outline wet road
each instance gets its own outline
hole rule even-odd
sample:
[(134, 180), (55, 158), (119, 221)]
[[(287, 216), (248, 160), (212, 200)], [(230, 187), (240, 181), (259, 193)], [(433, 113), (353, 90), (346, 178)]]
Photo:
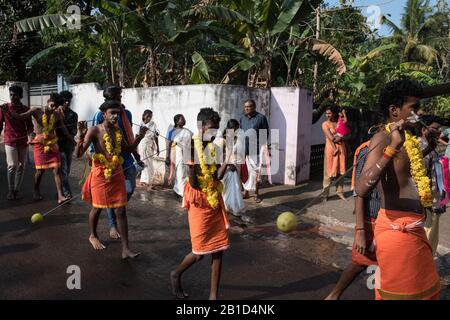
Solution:
[[(136, 261), (120, 261), (120, 241), (109, 241), (106, 217), (102, 214), (99, 224), (99, 235), (108, 248), (101, 252), (94, 252), (88, 241), (88, 226), (87, 219), (89, 207), (78, 199), (54, 211), (40, 225), (31, 225), (30, 218), (34, 212), (45, 212), (56, 206), (52, 176), (49, 171), (45, 175), (42, 188), (45, 199), (37, 203), (32, 201), (32, 170), (27, 170), (23, 191), (25, 198), (16, 202), (6, 201), (6, 173), (3, 146), (0, 153), (0, 271), (0, 299), (172, 299), (169, 284), (169, 271), (175, 267), (190, 249), (189, 236), (186, 213), (181, 207), (180, 199), (169, 190), (149, 191), (137, 191), (128, 205), (131, 247), (143, 253)], [(314, 223), (303, 220), (298, 230), (288, 235), (277, 232), (272, 224), (244, 225), (242, 221), (232, 220), (231, 237), (232, 247), (224, 254), (220, 299), (324, 299), (339, 277), (339, 271), (330, 265), (341, 265), (349, 261), (349, 250), (342, 245), (320, 236)], [(184, 284), (192, 299), (207, 299), (209, 290), (209, 262), (206, 258), (185, 273)], [(345, 294), (342, 299), (372, 299), (372, 293), (365, 286), (367, 275), (361, 275)], [(66, 285), (68, 276), (67, 268), (72, 265), (79, 266), (81, 271), (81, 290), (69, 290)], [(73, 173), (72, 186), (79, 193), (78, 181), (83, 168), (83, 162), (75, 161)]]

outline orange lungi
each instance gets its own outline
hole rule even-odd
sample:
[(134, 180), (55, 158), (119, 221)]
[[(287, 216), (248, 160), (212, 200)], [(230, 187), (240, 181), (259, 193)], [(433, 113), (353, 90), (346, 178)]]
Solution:
[(94, 160), (93, 166), (82, 188), (82, 199), (87, 202), (91, 203), (94, 208), (119, 208), (127, 205), (127, 196), (125, 184), (125, 177), (121, 166), (113, 171), (113, 173), (109, 179), (106, 179), (104, 175), (104, 166), (97, 164)]
[(229, 245), (228, 231), (229, 225), (222, 197), (219, 195), (219, 205), (217, 209), (213, 209), (208, 203), (206, 194), (199, 190), (192, 188), (188, 182), (185, 187), (183, 198), (183, 207), (188, 209), (188, 217), (192, 249), (192, 253), (200, 255), (204, 255), (228, 249)]
[[(366, 266), (377, 265), (375, 250), (374, 239), (374, 233), (375, 219), (371, 219), (365, 218), (364, 223), (365, 232), (366, 240), (366, 251), (365, 256), (356, 251), (355, 243), (353, 244), (352, 251), (352, 262), (357, 265)], [(355, 231), (355, 240), (356, 238), (356, 229)]]
[(440, 282), (433, 259), (432, 252), (423, 227), (425, 216), (410, 212), (380, 209), (376, 222), (375, 231), (376, 251), (376, 255), (379, 267), (379, 278), (377, 283), (376, 296), (376, 300), (419, 300), (438, 299), (440, 290)]
[(44, 134), (38, 134), (34, 140), (29, 144), (33, 144), (33, 150), (35, 166), (36, 169), (44, 169), (59, 168), (61, 164), (60, 154), (59, 149), (57, 144), (52, 145), (49, 153), (45, 153), (43, 144), (44, 138)]

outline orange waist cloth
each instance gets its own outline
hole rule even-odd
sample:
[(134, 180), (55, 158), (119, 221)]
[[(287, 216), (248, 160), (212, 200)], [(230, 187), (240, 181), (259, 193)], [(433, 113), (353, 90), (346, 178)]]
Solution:
[(50, 148), (50, 152), (46, 153), (44, 149), (44, 145), (38, 142), (33, 143), (33, 150), (35, 166), (36, 169), (45, 169), (56, 168), (60, 167), (60, 163), (61, 163), (59, 150), (57, 144), (52, 145)]
[[(364, 256), (357, 251), (354, 242), (352, 249), (352, 263), (363, 266), (377, 265), (375, 250), (374, 235), (375, 219), (365, 219), (364, 223), (366, 240), (366, 252)], [(357, 231), (355, 229), (355, 240)]]
[(376, 300), (423, 300), (434, 299), (439, 296), (440, 288), (440, 283), (435, 264), (433, 260), (432, 251), (427, 239), (423, 225), (426, 216), (410, 212), (380, 209), (376, 222), (375, 229), (376, 255), (379, 267), (379, 280), (377, 284), (376, 295)]
[(335, 144), (339, 152), (336, 156), (333, 156), (334, 149), (327, 140), (325, 147), (325, 159), (327, 167), (327, 172), (329, 177), (335, 177), (345, 174), (345, 170), (346, 150), (344, 143), (337, 143)]
[(104, 166), (100, 165), (93, 161), (93, 166), (82, 188), (82, 199), (87, 202), (91, 203), (94, 208), (119, 208), (127, 205), (127, 196), (125, 184), (125, 178), (121, 165), (114, 171), (110, 178), (106, 179), (104, 175)]
[(208, 203), (206, 194), (199, 190), (192, 188), (188, 182), (185, 187), (183, 198), (183, 207), (188, 210), (188, 217), (192, 249), (193, 254), (203, 255), (225, 250), (229, 247), (228, 229), (229, 225), (222, 197), (219, 197), (219, 204), (218, 208), (214, 209)]

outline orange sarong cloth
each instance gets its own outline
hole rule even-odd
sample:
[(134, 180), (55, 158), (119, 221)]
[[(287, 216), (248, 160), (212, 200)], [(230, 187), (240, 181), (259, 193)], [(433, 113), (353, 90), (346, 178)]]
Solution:
[(440, 281), (432, 255), (432, 250), (427, 239), (423, 226), (425, 216), (410, 212), (380, 209), (376, 222), (375, 229), (376, 255), (379, 267), (379, 277), (375, 292), (377, 300), (421, 300), (438, 299), (440, 290)]
[(61, 164), (60, 154), (59, 149), (57, 144), (52, 145), (49, 153), (45, 153), (43, 143), (45, 139), (43, 134), (37, 134), (36, 138), (31, 142), (29, 143), (33, 145), (33, 150), (35, 166), (35, 169), (39, 170), (40, 169), (48, 169), (59, 168)]
[[(355, 243), (353, 244), (352, 251), (352, 262), (357, 265), (366, 266), (377, 265), (374, 242), (373, 243), (374, 237), (374, 233), (375, 219), (371, 219), (365, 218), (364, 224), (366, 239), (366, 251), (365, 256), (356, 251)], [(355, 229), (355, 240), (356, 238), (356, 231)]]
[(183, 198), (183, 208), (188, 209), (188, 217), (192, 249), (192, 253), (200, 255), (204, 255), (228, 249), (229, 245), (228, 231), (229, 225), (222, 197), (219, 197), (219, 205), (217, 209), (213, 209), (208, 203), (206, 194), (199, 190), (192, 188), (188, 182), (185, 186)]
[[(339, 153), (335, 156), (333, 156), (334, 149), (333, 148), (330, 140), (326, 137), (326, 141), (324, 153), (324, 160), (326, 164), (327, 168), (328, 177), (332, 178), (345, 174), (345, 169), (346, 151), (345, 144), (341, 142), (342, 143), (334, 143), (339, 151)], [(336, 133), (334, 128), (332, 128), (326, 121), (321, 125), (324, 130), (328, 128), (333, 136)]]
[(132, 130), (132, 126), (126, 114), (125, 109), (125, 107), (122, 103), (120, 110), (120, 115), (124, 129), (125, 133), (127, 137), (127, 143), (131, 145), (134, 141), (134, 135)]
[(127, 205), (127, 196), (125, 184), (125, 177), (121, 166), (118, 167), (113, 173), (109, 179), (106, 179), (104, 175), (104, 166), (100, 165), (94, 161), (93, 166), (82, 188), (82, 200), (91, 203), (94, 208), (119, 208)]

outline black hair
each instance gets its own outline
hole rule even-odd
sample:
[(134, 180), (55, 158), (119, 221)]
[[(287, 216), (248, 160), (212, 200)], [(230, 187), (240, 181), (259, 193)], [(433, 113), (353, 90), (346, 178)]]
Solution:
[(22, 98), (23, 96), (23, 88), (21, 86), (15, 85), (11, 85), (13, 86), (9, 87), (9, 91), (12, 93), (16, 94), (20, 97)]
[(142, 121), (146, 115), (151, 115), (149, 116), (153, 115), (153, 112), (151, 110), (148, 109), (144, 110), (144, 111), (142, 115)]
[(236, 130), (240, 128), (240, 124), (238, 120), (234, 119), (230, 119), (227, 123), (226, 128), (223, 133), (224, 138), (226, 135), (227, 130)]
[(420, 137), (421, 135), (422, 137), (422, 129), (426, 128), (424, 127), (426, 126), (424, 125), (429, 126), (433, 123), (437, 123), (440, 125), (442, 125), (442, 119), (436, 116), (432, 115), (425, 115), (420, 117), (421, 122), (420, 120), (419, 124), (416, 129), (416, 135)]
[(117, 86), (109, 86), (111, 87), (107, 87), (103, 92), (103, 96), (105, 99), (106, 100), (115, 100), (117, 96), (118, 95), (122, 92), (122, 88), (121, 88)]
[(174, 123), (175, 127), (177, 126), (178, 122), (179, 121), (181, 117), (185, 117), (181, 114), (178, 114), (174, 116)]
[(64, 101), (68, 101), (72, 100), (73, 96), (71, 92), (66, 90), (61, 92), (60, 91), (60, 95), (63, 97)]
[(227, 123), (226, 129), (232, 129), (236, 130), (240, 128), (240, 124), (238, 120), (234, 119), (230, 119)]
[(244, 104), (248, 102), (251, 102), (254, 108), (256, 108), (256, 104), (255, 100), (251, 99), (247, 99), (244, 103)]
[(336, 120), (339, 116), (339, 112), (341, 111), (341, 108), (339, 106), (335, 105), (331, 105), (326, 108), (326, 111), (328, 111), (328, 110), (332, 112), (334, 118), (335, 116)]
[(107, 100), (99, 107), (100, 111), (105, 112), (109, 109), (114, 108), (120, 109), (120, 103), (118, 101), (112, 100)]
[(60, 106), (64, 104), (64, 100), (61, 94), (54, 92), (50, 94), (50, 96), (49, 101), (53, 101), (54, 102), (56, 106)]
[(389, 107), (392, 105), (399, 107), (402, 107), (407, 96), (417, 97), (420, 98), (423, 94), (423, 89), (422, 85), (418, 82), (411, 79), (399, 79), (387, 83), (385, 87), (381, 91), (379, 97), (379, 105), (380, 111), (386, 120), (389, 116)]
[(202, 108), (198, 114), (197, 117), (197, 122), (201, 122), (203, 127), (208, 121), (211, 121), (218, 124), (220, 123), (220, 117), (218, 113), (212, 108)]
[(441, 124), (442, 121), (441, 118), (438, 117), (434, 115), (425, 115), (420, 117), (421, 121), (422, 122), (428, 126), (432, 124), (433, 123), (437, 123)]

